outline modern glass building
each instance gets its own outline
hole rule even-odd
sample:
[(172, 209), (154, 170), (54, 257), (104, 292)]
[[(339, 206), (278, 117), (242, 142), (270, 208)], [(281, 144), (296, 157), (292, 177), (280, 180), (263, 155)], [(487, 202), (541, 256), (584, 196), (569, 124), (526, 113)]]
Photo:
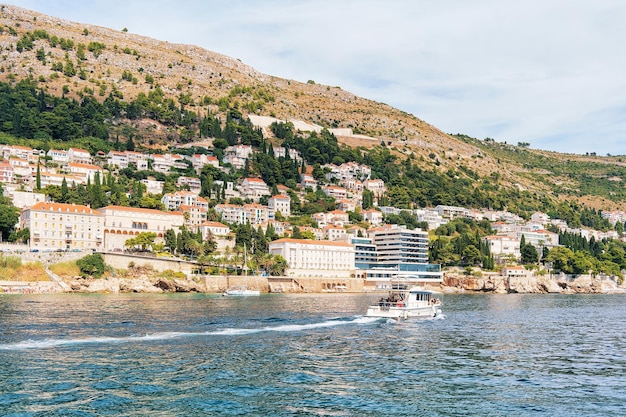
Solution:
[(391, 285), (391, 281), (422, 282), (443, 282), (443, 277), (440, 264), (428, 264), (428, 233), (419, 229), (411, 230), (401, 226), (381, 229), (370, 233), (370, 239), (356, 238), (351, 241), (355, 247), (355, 258), (356, 276), (364, 279), (379, 288), (387, 288)]

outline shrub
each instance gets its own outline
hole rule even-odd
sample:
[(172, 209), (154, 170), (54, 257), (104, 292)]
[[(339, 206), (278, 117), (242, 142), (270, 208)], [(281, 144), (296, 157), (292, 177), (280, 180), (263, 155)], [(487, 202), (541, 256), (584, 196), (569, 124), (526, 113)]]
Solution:
[(81, 275), (85, 276), (90, 275), (88, 276), (100, 277), (104, 273), (105, 269), (105, 265), (104, 260), (101, 254), (97, 253), (96, 254), (88, 255), (76, 261), (76, 263), (79, 268), (81, 272)]

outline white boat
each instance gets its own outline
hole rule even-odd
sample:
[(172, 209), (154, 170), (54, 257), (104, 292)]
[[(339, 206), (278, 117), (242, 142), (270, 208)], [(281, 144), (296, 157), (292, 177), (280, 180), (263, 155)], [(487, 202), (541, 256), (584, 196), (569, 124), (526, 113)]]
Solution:
[(224, 293), (225, 296), (260, 296), (260, 291), (258, 290), (248, 289), (247, 286), (239, 286), (235, 287), (231, 287), (227, 289)]
[(396, 285), (394, 284), (387, 298), (381, 298), (377, 304), (368, 306), (366, 317), (385, 318), (389, 318), (399, 320), (417, 318), (433, 318), (441, 315), (442, 299), (442, 293), (428, 290), (418, 286), (408, 287), (402, 284)]

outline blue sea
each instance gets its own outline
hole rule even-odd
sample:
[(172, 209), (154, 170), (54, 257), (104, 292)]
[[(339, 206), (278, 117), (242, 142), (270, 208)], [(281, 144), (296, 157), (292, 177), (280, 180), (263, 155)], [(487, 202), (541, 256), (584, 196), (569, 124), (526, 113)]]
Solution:
[(63, 294), (59, 295), (0, 295), (0, 416), (474, 416), (625, 416), (626, 408), (626, 295), (445, 295), (443, 318), (399, 323), (362, 317), (368, 304), (381, 296), (373, 294), (282, 294), (245, 298), (231, 298), (201, 294), (148, 295), (144, 294), (114, 295)]

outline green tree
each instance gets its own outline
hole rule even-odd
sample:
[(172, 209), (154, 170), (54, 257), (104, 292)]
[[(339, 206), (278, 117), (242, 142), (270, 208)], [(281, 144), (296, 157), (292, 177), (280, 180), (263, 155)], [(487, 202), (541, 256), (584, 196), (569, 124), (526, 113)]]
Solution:
[(14, 229), (14, 228), (18, 221), (20, 210), (12, 204), (11, 200), (6, 197), (0, 196), (0, 232), (2, 236), (2, 240), (6, 242)]
[(89, 276), (100, 277), (104, 273), (105, 269), (105, 265), (104, 260), (101, 254), (96, 253), (94, 254), (88, 255), (76, 261), (76, 263), (80, 270), (83, 276)]
[(177, 239), (176, 232), (172, 229), (168, 229), (165, 233), (164, 239), (165, 243), (165, 245), (169, 250), (172, 254), (176, 251), (177, 243)]
[(288, 266), (286, 260), (280, 255), (273, 255), (273, 261), (269, 267), (269, 275), (274, 276), (281, 276), (285, 275), (285, 272)]
[(461, 260), (467, 265), (474, 266), (481, 264), (481, 255), (479, 249), (473, 245), (469, 245), (463, 249), (461, 256)]
[(124, 246), (131, 248), (138, 246), (140, 246), (142, 251), (147, 251), (148, 247), (152, 247), (154, 245), (156, 237), (156, 233), (152, 232), (141, 232), (140, 234), (132, 238), (126, 240)]

